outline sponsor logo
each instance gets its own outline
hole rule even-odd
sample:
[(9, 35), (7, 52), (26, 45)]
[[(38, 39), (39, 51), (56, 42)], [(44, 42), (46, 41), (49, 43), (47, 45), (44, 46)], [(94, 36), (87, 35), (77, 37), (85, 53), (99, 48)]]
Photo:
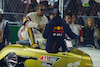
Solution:
[(63, 27), (59, 26), (55, 27), (54, 28), (54, 29), (59, 30), (63, 30)]
[(56, 26), (55, 28), (54, 26), (53, 32), (53, 36), (62, 36), (62, 33), (64, 33), (63, 27), (61, 26)]
[(49, 61), (56, 62), (61, 58), (55, 57), (49, 57)]
[(62, 34), (60, 33), (53, 33), (53, 36), (62, 36)]
[(41, 60), (48, 61), (49, 60), (49, 56), (43, 56), (39, 59)]
[(51, 67), (55, 64), (52, 63), (44, 62), (41, 62), (41, 64), (42, 66)]
[(74, 61), (76, 62), (67, 64), (67, 67), (78, 67), (79, 66), (81, 61)]
[(40, 56), (40, 60), (48, 61), (55, 62), (59, 61), (60, 59), (60, 57), (56, 57), (46, 56), (42, 56), (41, 58)]
[(53, 32), (54, 33), (64, 33), (63, 27), (59, 26), (55, 26), (57, 27), (54, 27)]

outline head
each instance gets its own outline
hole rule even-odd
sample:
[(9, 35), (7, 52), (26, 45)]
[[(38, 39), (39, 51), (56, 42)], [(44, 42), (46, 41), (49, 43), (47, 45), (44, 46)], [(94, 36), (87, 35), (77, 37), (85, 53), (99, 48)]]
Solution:
[(50, 16), (49, 17), (51, 21), (56, 15), (57, 14), (55, 14), (50, 14)]
[(59, 10), (58, 9), (54, 9), (52, 10), (51, 10), (49, 15), (51, 15), (49, 17), (51, 21), (55, 16), (59, 16)]
[(45, 10), (46, 10), (44, 5), (42, 4), (40, 4), (36, 6), (35, 9), (37, 13), (38, 16), (43, 16), (45, 12)]
[(78, 14), (73, 13), (72, 16), (72, 23), (77, 23), (78, 20), (77, 15)]
[(69, 26), (72, 22), (72, 14), (71, 13), (67, 13), (66, 15), (65, 13), (65, 18), (64, 18), (66, 22), (66, 24), (67, 22)]
[(3, 14), (4, 14), (2, 9), (0, 9), (0, 23), (2, 20)]
[(90, 28), (95, 27), (95, 22), (93, 18), (90, 17), (86, 19), (85, 25), (86, 29), (88, 26)]

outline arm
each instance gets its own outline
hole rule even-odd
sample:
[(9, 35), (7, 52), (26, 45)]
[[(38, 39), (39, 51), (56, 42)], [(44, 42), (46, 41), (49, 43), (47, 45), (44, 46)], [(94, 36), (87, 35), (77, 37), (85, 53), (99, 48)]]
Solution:
[(80, 39), (80, 36), (79, 36), (74, 33), (73, 33), (68, 24), (65, 24), (66, 29), (65, 34), (66, 32), (68, 36), (73, 39)]
[(72, 32), (68, 24), (65, 24), (66, 29), (67, 29), (65, 33), (67, 33), (68, 36), (73, 39), (80, 39), (81, 42), (83, 42), (84, 38), (79, 36)]
[(50, 30), (49, 29), (48, 24), (46, 24), (43, 34), (43, 36), (46, 40), (48, 36)]
[(31, 21), (30, 17), (26, 17), (23, 21), (23, 25), (26, 27), (30, 28), (34, 28), (32, 27), (37, 28), (38, 26), (38, 24)]

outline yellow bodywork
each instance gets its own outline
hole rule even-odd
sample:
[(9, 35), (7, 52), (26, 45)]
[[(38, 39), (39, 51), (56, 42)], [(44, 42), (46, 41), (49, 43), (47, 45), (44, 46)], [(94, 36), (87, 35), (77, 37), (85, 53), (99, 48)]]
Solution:
[(5, 56), (11, 52), (14, 52), (16, 55), (21, 56), (29, 57), (33, 57), (37, 58), (37, 60), (35, 59), (27, 59), (24, 63), (26, 67), (90, 67), (94, 66), (92, 64), (91, 58), (85, 53), (77, 49), (72, 49), (68, 51), (64, 52), (54, 53), (56, 54), (48, 53), (47, 54), (46, 50), (38, 49), (33, 48), (27, 45), (13, 44), (15, 45), (11, 45), (4, 48), (0, 53), (0, 60), (2, 60)]

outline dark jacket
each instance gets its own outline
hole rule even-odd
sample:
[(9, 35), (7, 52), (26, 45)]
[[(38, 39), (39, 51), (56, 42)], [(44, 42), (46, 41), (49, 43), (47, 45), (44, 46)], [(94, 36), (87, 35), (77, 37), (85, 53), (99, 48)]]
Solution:
[(83, 28), (82, 31), (82, 35), (84, 39), (84, 42), (81, 44), (86, 45), (90, 44), (94, 45), (94, 28)]
[(4, 28), (2, 29), (4, 29), (2, 42), (0, 44), (0, 51), (4, 46), (5, 48), (5, 41), (8, 42), (10, 41), (10, 31), (8, 21), (4, 21), (0, 23), (4, 23)]
[(10, 40), (10, 32), (9, 23), (7, 21), (6, 26), (4, 29), (4, 34), (3, 39), (3, 43), (4, 45), (5, 41), (6, 38), (8, 43)]
[(64, 43), (65, 33), (67, 33), (67, 35), (71, 38), (75, 39), (79, 39), (80, 37), (74, 34), (71, 30), (69, 26), (66, 22), (64, 22), (63, 18), (62, 20), (60, 16), (57, 16), (55, 17), (48, 23), (46, 25), (43, 35), (44, 38), (47, 39), (46, 47), (46, 51), (50, 53), (57, 53), (59, 48), (60, 46), (61, 48), (61, 46), (65, 48)]

